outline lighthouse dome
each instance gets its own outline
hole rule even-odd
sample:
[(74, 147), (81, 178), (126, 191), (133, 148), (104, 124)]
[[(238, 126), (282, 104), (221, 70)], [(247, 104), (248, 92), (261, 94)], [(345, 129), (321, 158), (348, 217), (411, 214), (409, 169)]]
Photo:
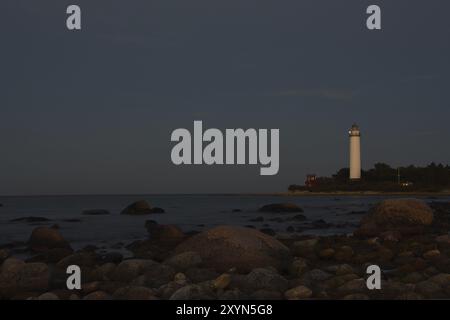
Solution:
[(355, 123), (354, 123), (350, 129), (349, 131), (349, 135), (352, 136), (359, 136), (360, 134), (359, 126)]

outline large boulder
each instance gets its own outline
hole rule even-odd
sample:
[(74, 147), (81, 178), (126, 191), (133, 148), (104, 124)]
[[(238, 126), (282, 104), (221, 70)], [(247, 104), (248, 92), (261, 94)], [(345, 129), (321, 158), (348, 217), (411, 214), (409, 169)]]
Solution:
[(279, 241), (272, 237), (253, 229), (235, 226), (220, 226), (195, 235), (178, 245), (175, 250), (175, 254), (191, 251), (197, 252), (202, 259), (204, 265), (220, 272), (225, 272), (232, 268), (236, 268), (238, 272), (246, 273), (256, 268), (272, 266), (278, 269), (285, 269), (290, 263), (292, 258), (289, 249)]
[(49, 283), (49, 270), (46, 264), (42, 263), (24, 263), (23, 261), (13, 258), (9, 258), (2, 264), (0, 275), (0, 299), (8, 299), (21, 292), (44, 292), (48, 289)]
[(145, 200), (141, 200), (133, 203), (127, 207), (123, 210), (122, 210), (121, 214), (134, 215), (141, 215), (157, 213), (164, 213), (164, 210), (160, 208), (154, 207), (152, 208)]
[(274, 203), (276, 204), (271, 204), (265, 205), (259, 209), (260, 212), (281, 213), (286, 213), (303, 212), (303, 211), (300, 207), (295, 204), (291, 203)]
[(31, 235), (28, 241), (28, 245), (31, 250), (39, 252), (40, 251), (45, 251), (50, 249), (59, 248), (63, 248), (70, 249), (70, 245), (63, 237), (56, 228), (42, 227), (38, 227), (33, 230)]
[(172, 244), (177, 244), (182, 241), (185, 237), (185, 235), (181, 229), (174, 225), (162, 225), (152, 220), (145, 221), (145, 226), (149, 234), (151, 240), (157, 241), (161, 243)]
[(381, 202), (369, 211), (367, 215), (362, 218), (359, 229), (355, 231), (355, 236), (369, 237), (382, 235), (384, 233), (390, 233), (394, 232), (403, 235), (418, 233), (422, 231), (424, 227), (431, 225), (433, 221), (433, 211), (426, 203), (420, 200), (412, 199), (389, 199)]

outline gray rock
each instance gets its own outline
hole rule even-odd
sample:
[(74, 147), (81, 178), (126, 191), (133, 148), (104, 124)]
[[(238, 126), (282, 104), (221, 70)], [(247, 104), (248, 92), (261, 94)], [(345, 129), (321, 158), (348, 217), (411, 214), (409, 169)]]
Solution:
[(202, 263), (202, 259), (200, 255), (196, 252), (192, 251), (187, 251), (173, 256), (166, 260), (164, 263), (174, 268), (175, 270), (180, 271), (184, 271), (188, 269), (193, 268), (199, 267)]
[(248, 289), (252, 291), (263, 290), (263, 289), (276, 291), (283, 292), (287, 289), (289, 284), (287, 280), (282, 276), (274, 271), (274, 270), (262, 268), (258, 268), (253, 270), (246, 276), (246, 284)]
[(216, 298), (214, 292), (209, 288), (205, 285), (194, 284), (192, 285), (188, 285), (183, 287), (179, 289), (175, 292), (173, 294), (170, 298), (170, 300), (211, 300)]

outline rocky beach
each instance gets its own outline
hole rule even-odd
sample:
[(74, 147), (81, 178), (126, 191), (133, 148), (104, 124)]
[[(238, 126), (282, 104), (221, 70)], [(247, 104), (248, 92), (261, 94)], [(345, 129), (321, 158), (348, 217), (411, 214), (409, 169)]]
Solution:
[[(361, 218), (353, 233), (329, 235), (314, 235), (295, 232), (287, 236), (270, 228), (270, 224), (263, 228), (257, 228), (249, 222), (247, 226), (221, 225), (199, 230), (183, 231), (178, 225), (158, 223), (158, 217), (169, 214), (164, 209), (150, 206), (146, 201), (138, 201), (123, 209), (122, 215), (147, 217), (141, 228), (148, 232), (148, 237), (122, 245), (130, 254), (125, 256), (118, 250), (101, 250), (94, 244), (75, 250), (57, 225), (36, 225), (24, 244), (11, 243), (0, 246), (0, 299), (83, 300), (155, 300), (164, 299), (181, 300), (204, 299), (236, 300), (245, 299), (358, 299), (450, 299), (450, 203), (412, 199), (390, 199), (380, 201), (364, 212), (354, 213)], [(291, 203), (272, 203), (260, 207), (259, 214), (289, 222), (293, 228), (306, 220), (301, 207)], [(383, 270), (381, 290), (369, 290), (366, 285), (367, 266), (376, 264)], [(71, 265), (80, 266), (82, 273), (80, 290), (68, 290), (66, 268)], [(82, 212), (86, 215), (107, 215), (104, 209)], [(259, 221), (268, 219), (255, 214), (253, 219)], [(28, 223), (44, 222), (28, 217)], [(314, 222), (325, 227), (328, 221)]]

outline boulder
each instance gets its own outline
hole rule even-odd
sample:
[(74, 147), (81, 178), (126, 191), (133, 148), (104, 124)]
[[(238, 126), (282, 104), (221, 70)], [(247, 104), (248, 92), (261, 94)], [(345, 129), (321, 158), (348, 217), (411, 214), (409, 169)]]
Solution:
[(303, 210), (295, 204), (291, 203), (274, 203), (276, 204), (271, 204), (265, 205), (259, 209), (260, 212), (281, 213), (286, 213), (303, 212)]
[(166, 212), (163, 209), (159, 208), (152, 208), (146, 201), (142, 200), (133, 203), (127, 207), (123, 210), (122, 210), (121, 214), (134, 215), (141, 215), (157, 213), (162, 213)]
[(49, 286), (49, 270), (46, 264), (42, 263), (24, 263), (21, 261), (13, 258), (9, 258), (3, 263), (0, 275), (0, 298), (10, 298), (19, 293), (26, 292), (45, 292)]
[(150, 240), (155, 240), (159, 242), (170, 243), (176, 243), (180, 242), (185, 238), (185, 234), (183, 233), (181, 229), (174, 225), (162, 225), (152, 220), (147, 220), (145, 226), (150, 236)]
[(203, 264), (220, 272), (225, 272), (234, 267), (236, 268), (238, 272), (246, 273), (256, 268), (261, 267), (273, 266), (278, 269), (284, 269), (288, 267), (292, 259), (289, 249), (283, 244), (274, 238), (256, 230), (243, 227), (233, 226), (219, 226), (191, 237), (180, 244), (175, 249), (175, 254), (191, 251), (197, 252), (203, 260)]
[(55, 248), (62, 248), (71, 249), (69, 244), (63, 237), (56, 228), (42, 227), (38, 227), (33, 230), (31, 235), (28, 241), (28, 245), (30, 249), (37, 252), (44, 251)]
[(370, 210), (367, 215), (362, 218), (359, 229), (354, 232), (355, 236), (366, 237), (371, 237), (380, 235), (388, 231), (393, 231), (403, 235), (415, 234), (422, 232), (424, 227), (431, 225), (433, 221), (433, 211), (426, 203), (420, 200), (412, 199), (389, 199), (383, 201)]

